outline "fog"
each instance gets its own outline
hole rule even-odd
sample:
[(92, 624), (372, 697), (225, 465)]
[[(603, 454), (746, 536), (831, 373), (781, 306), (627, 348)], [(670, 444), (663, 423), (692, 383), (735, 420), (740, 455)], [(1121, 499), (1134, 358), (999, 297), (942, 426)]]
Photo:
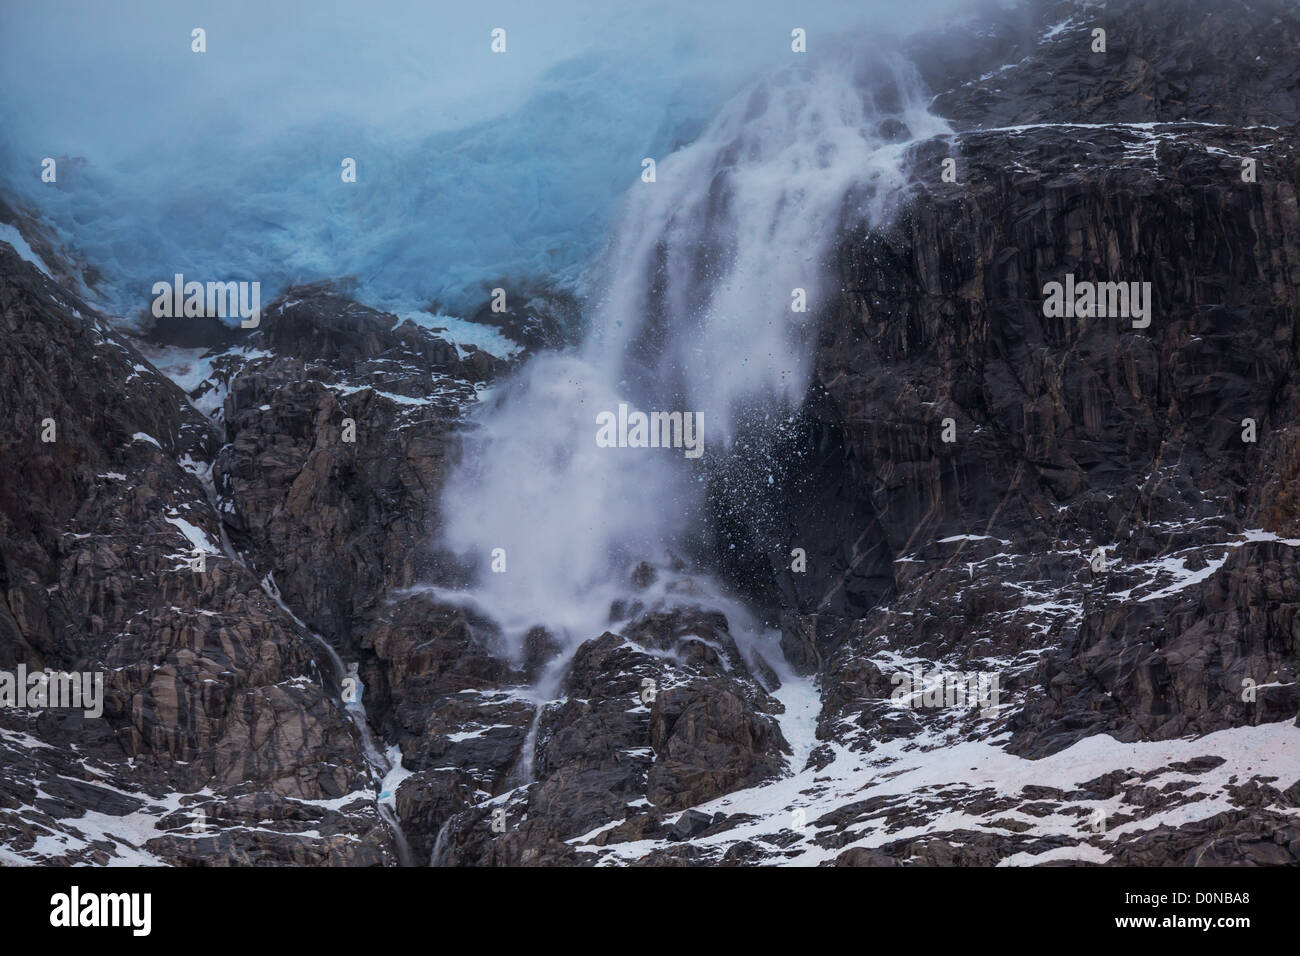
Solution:
[[(101, 272), (104, 305), (129, 317), (148, 301), (148, 286), (181, 270), (201, 279), (258, 279), (270, 287), (331, 276), (354, 276), (363, 298), (390, 307), (471, 308), (489, 282), (535, 278), (571, 283), (602, 246), (617, 198), (639, 175), (643, 156), (661, 157), (689, 142), (740, 84), (791, 59), (791, 29), (806, 29), (809, 61), (849, 34), (857, 45), (951, 21), (956, 0), (839, 3), (687, 2), (442, 3), (299, 0), (269, 4), (250, 0), (89, 3), (52, 0), (0, 8), (0, 187), (39, 209), (66, 242)], [(60, 158), (59, 183), (40, 182), (42, 158)], [(338, 170), (344, 156), (357, 159), (358, 183), (342, 184)], [(491, 30), (506, 29), (506, 53), (491, 52)], [(206, 53), (191, 52), (191, 30), (206, 30)]]

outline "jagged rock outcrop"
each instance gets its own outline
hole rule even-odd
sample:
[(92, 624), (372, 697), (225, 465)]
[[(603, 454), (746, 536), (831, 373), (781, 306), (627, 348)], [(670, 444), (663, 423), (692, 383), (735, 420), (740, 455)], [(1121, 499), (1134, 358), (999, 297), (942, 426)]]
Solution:
[(445, 469), (449, 427), (463, 405), (473, 397), (477, 366), (461, 360), (453, 346), (410, 325), (395, 327), (397, 319), (325, 291), (294, 290), (271, 308), (247, 346), (270, 354), (242, 365), (225, 395), (223, 417), (227, 441), (214, 463), (213, 476), (233, 544), (263, 573), (273, 573), (282, 597), (304, 621), (340, 646), (348, 646), (355, 619), (366, 615), (385, 592), (410, 585), (429, 570), (429, 551), (411, 545), (432, 535), (429, 491), (438, 487)]
[[(102, 716), (74, 710), (0, 708), (0, 831), (10, 854), (38, 853), (48, 862), (295, 863), (380, 864), (397, 859), (392, 835), (375, 814), (372, 775), (357, 729), (344, 713), (334, 675), (309, 637), (262, 589), (254, 573), (221, 547), (223, 529), (209, 495), (206, 466), (218, 444), (211, 424), (91, 308), (0, 244), (0, 387), (9, 423), (0, 442), (7, 477), (0, 492), (0, 668), (92, 673), (103, 677)], [(204, 552), (204, 570), (191, 570), (195, 550)]]
[(491, 802), (490, 808), (504, 810), (499, 836), (493, 834), (490, 816), (480, 807), (450, 819), (435, 864), (532, 864), (593, 862), (580, 847), (656, 837), (682, 839), (692, 834), (665, 820), (667, 814), (781, 775), (790, 749), (773, 717), (784, 709), (751, 673), (729, 633), (726, 619), (719, 613), (680, 610), (670, 613), (649, 612), (636, 620), (623, 637), (609, 632), (578, 647), (567, 668), (559, 700), (543, 704), (536, 718), (534, 758), (527, 778), (514, 777), (508, 799)]

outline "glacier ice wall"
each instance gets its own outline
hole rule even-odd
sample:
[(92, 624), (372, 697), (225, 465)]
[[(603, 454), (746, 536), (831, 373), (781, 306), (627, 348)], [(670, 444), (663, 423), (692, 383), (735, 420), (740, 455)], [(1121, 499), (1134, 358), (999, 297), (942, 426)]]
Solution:
[[(811, 60), (840, 33), (920, 24), (945, 14), (954, 0), (925, 0), (909, 5), (812, 1), (793, 11), (775, 2), (613, 4), (576, 0), (543, 4), (508, 2), (489, 7), (397, 0), (369, 3), (143, 2), (107, 6), (54, 0), (0, 8), (0, 191), (30, 203), (97, 272), (104, 305), (130, 323), (151, 300), (150, 287), (178, 272), (200, 280), (261, 280), (264, 302), (286, 283), (351, 276), (359, 299), (397, 311), (437, 303), (450, 312), (472, 309), (500, 281), (574, 284), (604, 242), (618, 197), (639, 175), (643, 156), (662, 158), (691, 141), (717, 107), (764, 64), (789, 61), (791, 27), (808, 30)], [(61, 160), (58, 184), (40, 182), (40, 162), (46, 155)], [(490, 30), (507, 28), (507, 53), (490, 52)], [(207, 53), (190, 52), (191, 28), (206, 29)], [(342, 158), (357, 160), (358, 183), (341, 183)]]

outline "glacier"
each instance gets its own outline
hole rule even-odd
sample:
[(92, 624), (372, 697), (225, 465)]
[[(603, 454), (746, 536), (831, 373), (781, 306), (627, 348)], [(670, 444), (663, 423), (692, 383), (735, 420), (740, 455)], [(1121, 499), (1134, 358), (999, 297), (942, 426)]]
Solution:
[[(642, 158), (661, 160), (693, 141), (719, 106), (761, 70), (790, 56), (791, 27), (807, 29), (817, 54), (858, 24), (878, 29), (944, 15), (953, 0), (927, 0), (895, 13), (859, 10), (823, 0), (789, 13), (775, 4), (717, 4), (706, 9), (676, 0), (650, 11), (573, 1), (543, 10), (518, 2), (493, 6), (491, 15), (414, 2), (389, 2), (373, 17), (333, 0), (296, 13), (241, 1), (203, 12), (208, 52), (190, 52), (191, 16), (158, 2), (107, 12), (61, 2), (0, 12), (0, 35), (7, 35), (0, 70), (0, 187), (47, 220), (62, 243), (90, 266), (97, 303), (128, 327), (139, 326), (152, 284), (180, 272), (199, 281), (261, 281), (268, 299), (291, 284), (343, 277), (357, 299), (386, 310), (465, 314), (483, 304), (493, 287), (538, 284), (581, 291), (584, 269), (602, 249), (621, 194), (640, 177)], [(506, 55), (489, 52), (489, 31), (499, 24), (510, 30)], [(344, 184), (339, 173), (345, 157), (357, 161), (357, 182)], [(58, 161), (58, 182), (40, 181), (43, 158)], [(124, 58), (147, 64), (129, 78), (111, 66)]]

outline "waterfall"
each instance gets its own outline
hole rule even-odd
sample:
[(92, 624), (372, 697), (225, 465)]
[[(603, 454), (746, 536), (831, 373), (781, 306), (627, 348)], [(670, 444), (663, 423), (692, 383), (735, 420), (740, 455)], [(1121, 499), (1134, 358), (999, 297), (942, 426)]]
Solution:
[[(442, 600), (471, 606), (500, 624), (504, 653), (520, 660), (525, 633), (540, 624), (568, 651), (612, 627), (611, 604), (629, 590), (629, 573), (638, 562), (649, 561), (660, 572), (641, 602), (669, 607), (683, 586), (682, 556), (702, 527), (708, 474), (733, 454), (737, 435), (757, 421), (778, 419), (796, 411), (809, 384), (813, 319), (837, 294), (824, 265), (841, 230), (857, 222), (883, 223), (906, 191), (905, 158), (910, 143), (950, 131), (925, 109), (927, 99), (915, 74), (902, 60), (864, 60), (848, 54), (766, 76), (727, 103), (696, 141), (659, 161), (654, 182), (637, 181), (627, 193), (614, 234), (592, 275), (589, 331), (580, 348), (537, 355), (478, 409), (462, 460), (443, 489), (444, 545), (475, 565), (474, 585), (463, 590), (434, 589)], [(599, 447), (596, 416), (617, 411), (621, 402), (633, 410), (701, 413), (705, 454), (691, 461), (677, 448)], [(693, 575), (690, 602), (710, 602), (736, 615), (737, 607), (707, 576)], [(801, 289), (808, 311), (792, 310)]]
[[(358, 692), (356, 701), (345, 706), (344, 711), (357, 729), (374, 791), (376, 812), (391, 830), (400, 866), (411, 866), (409, 842), (394, 809), (385, 802), (384, 781), (394, 768), (394, 761), (380, 751), (375, 742), (361, 698), (364, 689), (357, 677), (356, 664), (346, 669), (342, 659), (330, 643), (321, 635), (313, 631), (291, 611), (284, 601), (272, 572), (268, 572), (261, 581), (262, 589), (312, 640), (325, 654), (330, 663), (335, 687), (341, 687), (346, 676), (358, 681)], [(393, 747), (397, 762), (400, 766), (400, 751)]]

